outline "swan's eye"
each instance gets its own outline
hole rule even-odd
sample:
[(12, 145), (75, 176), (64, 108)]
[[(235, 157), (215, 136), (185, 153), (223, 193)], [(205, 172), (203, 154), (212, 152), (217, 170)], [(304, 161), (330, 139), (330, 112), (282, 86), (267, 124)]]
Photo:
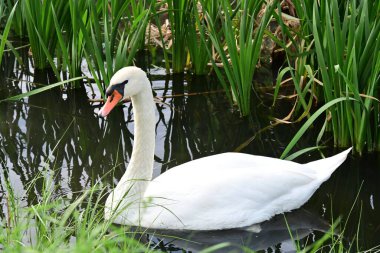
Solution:
[(118, 91), (122, 96), (124, 94), (124, 90), (125, 86), (128, 82), (128, 80), (126, 80), (120, 83), (116, 84), (115, 84), (111, 86), (109, 86), (106, 90), (106, 94), (107, 98), (108, 96), (112, 96), (114, 90)]
[(124, 90), (125, 86), (128, 82), (128, 80), (124, 81), (124, 82), (114, 85), (114, 89), (119, 92), (123, 97), (124, 93)]

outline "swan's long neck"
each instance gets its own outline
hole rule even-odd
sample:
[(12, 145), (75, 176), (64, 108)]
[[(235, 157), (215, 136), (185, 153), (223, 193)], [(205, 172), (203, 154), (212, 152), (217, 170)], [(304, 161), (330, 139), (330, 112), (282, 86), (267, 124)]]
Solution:
[(154, 103), (152, 93), (148, 80), (145, 89), (132, 98), (134, 117), (135, 122), (134, 127), (134, 141), (132, 155), (127, 170), (114, 190), (114, 197), (117, 202), (125, 200), (134, 201), (138, 200), (142, 198), (150, 180), (152, 179), (155, 144), (155, 122)]
[(134, 142), (132, 154), (125, 176), (129, 179), (135, 179), (150, 180), (152, 179), (155, 142), (155, 118), (153, 97), (150, 89), (144, 89), (142, 92), (132, 98), (133, 110), (135, 123), (134, 128)]

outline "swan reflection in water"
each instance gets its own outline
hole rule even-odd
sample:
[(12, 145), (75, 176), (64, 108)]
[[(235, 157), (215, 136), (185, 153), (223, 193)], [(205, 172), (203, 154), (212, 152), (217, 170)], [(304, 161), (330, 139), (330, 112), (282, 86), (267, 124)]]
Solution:
[[(256, 232), (239, 229), (220, 230), (212, 231), (190, 231), (156, 230), (148, 230), (143, 237), (146, 242), (150, 243), (153, 248), (162, 250), (165, 252), (197, 252), (218, 244), (225, 243), (225, 246), (214, 252), (241, 252), (243, 246), (255, 251), (264, 250), (271, 248), (277, 252), (296, 252), (295, 244), (291, 239), (291, 235), (298, 240), (305, 238), (310, 235), (312, 236), (314, 232), (327, 232), (330, 228), (329, 223), (317, 215), (301, 208), (289, 213), (277, 215), (270, 220), (260, 224), (260, 231)], [(286, 222), (289, 224), (290, 232), (287, 226)]]

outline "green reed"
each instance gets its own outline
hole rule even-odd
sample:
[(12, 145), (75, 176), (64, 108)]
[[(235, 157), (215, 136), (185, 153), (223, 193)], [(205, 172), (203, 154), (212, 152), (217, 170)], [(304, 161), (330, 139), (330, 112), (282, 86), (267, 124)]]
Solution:
[[(170, 65), (167, 51), (171, 52), (171, 66), (174, 73), (183, 72), (186, 68), (195, 74), (206, 74), (209, 69), (207, 65), (211, 61), (216, 74), (231, 101), (235, 102), (243, 115), (250, 115), (253, 76), (260, 56), (260, 50), (264, 34), (268, 35), (284, 48), (287, 61), (279, 76), (274, 94), (275, 99), (278, 95), (282, 78), (289, 75), (293, 81), (297, 98), (293, 113), (301, 115), (294, 121), (300, 121), (306, 117), (310, 119), (313, 101), (322, 101), (325, 105), (332, 101), (345, 97), (347, 101), (335, 103), (324, 112), (325, 122), (318, 138), (320, 141), (325, 131), (331, 131), (335, 146), (342, 147), (354, 145), (357, 152), (380, 150), (379, 117), (378, 91), (380, 71), (379, 55), (380, 27), (379, 20), (380, 4), (376, 1), (359, 1), (351, 0), (345, 3), (336, 0), (315, 2), (302, 0), (294, 0), (294, 5), (300, 24), (300, 30), (292, 31), (284, 24), (280, 7), (273, 11), (279, 3), (265, 6), (265, 1), (237, 1), (231, 5), (229, 1), (179, 1), (169, 0), (161, 2), (111, 0), (111, 1), (74, 0), (64, 1), (28, 1), (0, 0), (0, 10), (5, 25), (0, 44), (0, 65), (2, 54), (7, 46), (17, 57), (17, 51), (6, 38), (9, 34), (23, 36), (26, 29), (35, 68), (40, 69), (50, 66), (60, 81), (63, 72), (68, 72), (70, 79), (82, 75), (81, 65), (85, 59), (91, 76), (95, 81), (101, 93), (108, 84), (113, 73), (124, 66), (132, 64), (137, 51), (144, 48), (146, 27), (150, 20), (156, 21), (159, 27), (158, 15), (168, 14), (172, 33), (172, 49), (164, 51), (167, 69)], [(283, 40), (277, 38), (266, 29), (273, 14), (282, 30)], [(167, 9), (161, 12), (157, 12), (157, 7), (167, 4)], [(5, 23), (4, 19), (8, 13), (11, 14)], [(290, 40), (292, 48), (288, 47)]]
[[(354, 0), (339, 4), (337, 0), (317, 2), (298, 0), (294, 2), (300, 22), (301, 31), (291, 31), (285, 25), (281, 24), (281, 20), (277, 17), (284, 33), (290, 36), (296, 34), (297, 41), (292, 40), (292, 45), (297, 50), (295, 54), (286, 49), (284, 42), (279, 42), (286, 50), (289, 66), (285, 67), (280, 73), (275, 92), (275, 99), (278, 93), (279, 83), (285, 74), (290, 73), (297, 95), (297, 109), (302, 105), (304, 111), (299, 120), (306, 116), (310, 118), (291, 141), (281, 157), (285, 157), (306, 130), (305, 125), (311, 126), (314, 120), (320, 115), (325, 115), (324, 123), (317, 138), (316, 146), (318, 146), (325, 132), (331, 132), (334, 142), (334, 146), (341, 147), (353, 146), (358, 153), (380, 149), (380, 135), (378, 130), (379, 120), (379, 107), (378, 90), (380, 82), (380, 20), (378, 14), (380, 10), (380, 4), (369, 1), (358, 2)], [(323, 102), (322, 106), (326, 111), (319, 110), (310, 116), (311, 104), (313, 97)]]
[[(311, 45), (307, 37), (301, 35), (297, 43), (292, 37), (294, 36), (289, 29), (284, 23), (282, 19), (282, 13), (280, 5), (278, 5), (277, 12), (273, 14), (281, 28), (283, 40), (281, 41), (276, 38), (272, 33), (268, 32), (266, 34), (268, 35), (281, 46), (286, 53), (286, 66), (282, 68), (278, 75), (274, 92), (274, 100), (273, 105), (274, 105), (279, 94), (279, 91), (283, 81), (284, 77), (290, 75), (291, 78), (287, 79), (288, 82), (292, 81), (297, 95), (297, 99), (292, 110), (292, 114), (297, 114), (302, 106), (303, 113), (295, 122), (302, 120), (305, 116), (309, 116), (310, 111), (315, 93), (315, 74), (312, 68), (309, 64), (310, 59), (312, 59), (313, 55), (310, 51)], [(287, 40), (291, 40), (294, 43), (291, 43), (292, 49), (289, 49), (287, 45)]]
[[(162, 7), (166, 2), (168, 9), (160, 12), (155, 9), (152, 10), (153, 20), (158, 24), (158, 28), (164, 50), (164, 54), (166, 71), (169, 73), (171, 68), (173, 73), (182, 73), (186, 70), (196, 75), (203, 75), (207, 73), (209, 69), (208, 64), (210, 61), (206, 47), (210, 48), (211, 44), (209, 40), (206, 44), (201, 38), (199, 28), (199, 23), (203, 18), (203, 12), (198, 10), (199, 5), (198, 1), (182, 1), (167, 0), (169, 1), (164, 1), (157, 5), (157, 7)], [(158, 16), (163, 14), (167, 14), (170, 23), (171, 35), (171, 46), (166, 48), (163, 37), (161, 25), (162, 24)], [(214, 0), (209, 2), (216, 2)]]
[[(52, 154), (56, 152), (58, 146), (65, 142), (65, 136), (70, 127), (71, 123), (56, 144), (46, 157), (36, 174), (22, 190), (15, 188), (4, 161), (0, 157), (3, 169), (0, 173), (0, 189), (2, 193), (2, 212), (0, 212), (0, 251), (5, 252), (153, 252), (149, 248), (133, 238), (137, 234), (131, 231), (128, 226), (114, 226), (111, 220), (104, 220), (104, 201), (107, 194), (107, 187), (102, 186), (97, 182), (80, 192), (73, 192), (69, 194), (62, 192), (57, 182), (60, 172), (51, 167), (58, 163)], [(29, 198), (35, 194), (37, 199)]]
[(22, 93), (21, 94), (6, 98), (7, 99), (0, 100), (0, 103), (4, 101), (17, 101), (22, 99), (23, 98), (38, 94), (45, 91), (66, 85), (71, 83), (75, 83), (77, 81), (85, 79), (84, 75), (79, 77), (77, 77), (65, 80), (55, 83), (46, 85), (42, 87), (34, 89), (30, 91)]
[(18, 197), (10, 182), (7, 173), (2, 174), (3, 181), (4, 195), (6, 202), (5, 216), (0, 216), (0, 245), (2, 252), (100, 252), (154, 252), (133, 238), (134, 234), (127, 226), (116, 227), (109, 221), (103, 220), (104, 213), (101, 199), (105, 196), (105, 189), (96, 184), (81, 193), (74, 200), (58, 192), (53, 178), (54, 172), (45, 167), (32, 181), (26, 188), (26, 194), (42, 184), (42, 191), (39, 199), (34, 201), (34, 204), (26, 203), (21, 199), (28, 199), (23, 195)]
[(70, 77), (77, 77), (81, 75), (81, 65), (84, 55), (84, 46), (85, 46), (83, 34), (78, 23), (78, 19), (84, 20), (88, 20), (88, 14), (86, 1), (83, 0), (79, 1), (68, 0), (69, 8), (69, 14), (70, 18), (63, 27), (61, 26), (54, 8), (52, 8), (52, 13), (54, 25), (56, 33), (58, 39), (58, 43), (56, 52), (57, 56), (57, 59), (62, 61), (61, 71), (68, 72)]
[[(191, 67), (189, 69), (196, 75), (202, 75), (207, 74), (209, 69), (207, 65), (211, 61), (207, 52), (207, 48), (211, 49), (211, 40), (206, 41), (201, 39), (198, 28), (203, 14), (198, 10), (198, 1), (194, 0), (193, 1), (189, 1), (191, 6), (190, 10), (188, 10), (190, 13), (187, 24), (185, 37), (191, 63)], [(214, 0), (208, 2), (215, 2)]]
[[(21, 38), (23, 38), (27, 36), (26, 27), (25, 18), (22, 11), (22, 8), (16, 8), (13, 19), (12, 24), (12, 30), (15, 34), (17, 36)], [(6, 1), (6, 6), (8, 6), (9, 11), (16, 5), (21, 5), (20, 1), (18, 0), (2, 0), (4, 3), (5, 5), (5, 1)]]
[(186, 37), (188, 23), (190, 22), (190, 15), (192, 14), (191, 7), (191, 1), (183, 0), (167, 0), (168, 8), (168, 14), (172, 32), (172, 47), (171, 51), (172, 55), (172, 69), (173, 73), (183, 73), (186, 65), (187, 49)]
[(7, 15), (7, 6), (4, 2), (4, 0), (1, 0), (0, 3), (0, 22), (6, 15), (7, 17), (6, 13)]
[[(135, 8), (133, 8), (132, 0), (126, 1), (120, 1), (114, 0), (109, 2), (105, 1), (100, 1), (96, 3), (94, 1), (88, 0), (88, 10), (89, 20), (86, 25), (81, 18), (76, 19), (83, 34), (83, 39), (85, 44), (84, 53), (91, 73), (101, 91), (109, 84), (109, 80), (116, 71), (124, 66), (132, 64), (134, 57), (137, 52), (142, 41), (144, 41), (146, 27), (148, 23), (150, 12), (149, 8), (141, 10), (141, 12), (137, 13)], [(124, 29), (118, 29), (121, 25)], [(138, 14), (138, 16), (133, 15)]]
[[(108, 85), (109, 80), (114, 72), (124, 66), (131, 65), (137, 51), (144, 47), (145, 30), (150, 16), (150, 7), (143, 1), (136, 2), (131, 0), (127, 1), (114, 0), (110, 1), (93, 1), (89, 0), (69, 1), (59, 1), (46, 0), (42, 1), (22, 1), (13, 12), (15, 16), (22, 11), (35, 68), (40, 69), (51, 67), (58, 79), (62, 78), (59, 71), (68, 72), (71, 78), (82, 75), (81, 65), (85, 57), (92, 76), (99, 87), (104, 88), (104, 84)], [(18, 20), (12, 27), (15, 34), (19, 34), (20, 29)], [(8, 8), (12, 7), (12, 0), (8, 0), (3, 6)]]
[(331, 119), (330, 127), (334, 137), (334, 145), (341, 147), (354, 146), (356, 151), (361, 153), (366, 149), (370, 151), (380, 148), (378, 128), (379, 122), (379, 109), (378, 90), (380, 82), (380, 21), (378, 15), (380, 8), (380, 4), (370, 1), (361, 1), (357, 6), (357, 1), (353, 0), (349, 1), (340, 7), (337, 0), (330, 1), (322, 1), (319, 7), (315, 1), (313, 12), (313, 34), (315, 41), (315, 48), (323, 86), (324, 97), (327, 102), (339, 97), (353, 97), (358, 103), (348, 101), (337, 105), (327, 112)]
[(55, 13), (61, 27), (69, 18), (68, 14), (69, 8), (67, 1), (59, 1), (45, 0), (43, 1), (22, 1), (20, 7), (25, 17), (26, 28), (31, 49), (35, 69), (46, 69), (50, 64), (58, 79), (59, 75), (53, 59), (54, 59), (56, 46), (58, 42), (58, 39), (56, 35), (54, 22), (53, 19), (53, 10)]
[[(16, 4), (11, 11), (7, 20), (3, 31), (0, 35), (1, 40), (0, 45), (0, 64), (1, 66), (2, 59), (3, 53), (4, 55), (4, 50), (10, 30), (14, 15), (17, 5), (18, 4)], [(0, 9), (1, 13), (0, 14), (0, 22), (1, 20), (1, 19), (5, 13), (4, 12), (4, 8), (3, 10), (4, 5), (1, 5), (2, 9)]]
[[(228, 82), (225, 81), (223, 75), (212, 56), (212, 52), (208, 51), (212, 60), (215, 71), (227, 94), (232, 93), (232, 98), (237, 104), (243, 116), (249, 115), (251, 106), (251, 102), (252, 84), (254, 72), (259, 59), (261, 46), (264, 32), (271, 17), (275, 5), (269, 5), (265, 7), (265, 11), (256, 28), (255, 24), (258, 19), (258, 15), (263, 6), (263, 1), (237, 1), (237, 8), (233, 8), (228, 0), (221, 1), (221, 9), (224, 14), (220, 18), (220, 31), (218, 25), (208, 10), (204, 7), (207, 24), (208, 33), (213, 46), (221, 59), (225, 76), (227, 77)], [(205, 38), (205, 32), (203, 32), (203, 38)]]
[[(284, 14), (281, 7), (279, 3), (277, 5), (277, 11), (273, 14), (281, 30), (281, 36), (282, 40), (275, 36), (269, 31), (265, 33), (278, 44), (284, 50), (286, 59), (285, 65), (279, 72), (274, 93), (274, 105), (278, 95), (283, 80), (286, 75), (291, 77), (285, 82), (293, 82), (295, 92), (298, 96), (293, 109), (293, 113), (297, 114), (302, 106), (303, 111), (302, 115), (295, 121), (297, 122), (309, 114), (314, 96), (316, 96), (316, 86), (318, 82), (315, 77), (316, 73), (314, 70), (315, 55), (313, 49), (314, 43), (311, 35), (311, 26), (312, 24), (309, 18), (310, 14), (312, 11), (312, 1), (294, 0), (294, 6), (298, 17), (294, 17)], [(286, 15), (286, 20), (287, 19), (300, 24), (300, 29), (292, 29), (283, 22), (284, 15)]]

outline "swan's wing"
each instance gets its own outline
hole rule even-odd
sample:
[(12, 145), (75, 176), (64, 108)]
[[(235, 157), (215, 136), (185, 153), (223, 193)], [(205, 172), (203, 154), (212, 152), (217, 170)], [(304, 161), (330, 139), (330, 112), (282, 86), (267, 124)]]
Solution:
[(237, 168), (249, 168), (253, 169), (262, 170), (263, 167), (267, 166), (271, 167), (272, 166), (285, 166), (290, 169), (293, 168), (299, 169), (300, 164), (290, 161), (282, 160), (275, 158), (247, 154), (241, 153), (231, 153), (225, 153), (209, 156), (191, 161), (175, 167), (175, 170), (169, 170), (171, 173), (172, 171), (184, 173), (183, 170), (192, 169), (192, 171), (204, 170), (206, 168), (224, 169)]
[(271, 158), (254, 156), (235, 153), (226, 153), (192, 161), (176, 167), (161, 175), (150, 183), (145, 195), (149, 203), (141, 222), (144, 227), (190, 229), (217, 229), (248, 226), (268, 219), (276, 214), (299, 207), (309, 198), (319, 185), (315, 184), (313, 175), (305, 173), (301, 170), (302, 165), (292, 162)]

